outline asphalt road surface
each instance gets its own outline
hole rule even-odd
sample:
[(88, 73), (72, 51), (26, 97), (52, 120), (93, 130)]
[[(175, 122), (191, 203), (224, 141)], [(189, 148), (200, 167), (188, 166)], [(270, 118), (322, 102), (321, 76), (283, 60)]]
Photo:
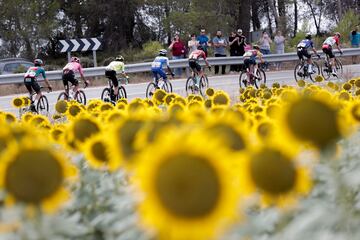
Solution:
[[(239, 96), (239, 80), (238, 82), (239, 75), (219, 75), (217, 76), (209, 77), (209, 82), (210, 86), (216, 89), (221, 89), (227, 91), (233, 98)], [(293, 70), (289, 71), (266, 72), (267, 78), (266, 86), (271, 86), (272, 83), (277, 82), (281, 84), (294, 85), (296, 84), (294, 77)], [(144, 99), (146, 88), (148, 83), (141, 83), (137, 84), (130, 84), (125, 86), (129, 100), (139, 97)], [(24, 94), (20, 95), (0, 96), (0, 110), (15, 113), (17, 113), (17, 109), (11, 106), (11, 100), (17, 96), (24, 96)], [(186, 79), (178, 79), (176, 80), (171, 80), (174, 92), (184, 96), (186, 95), (185, 86)], [(344, 67), (344, 76), (348, 78), (360, 76), (360, 65), (350, 65)], [(84, 90), (88, 100), (93, 99), (100, 98), (103, 87), (91, 87)], [(50, 107), (50, 111), (53, 112), (57, 98), (60, 93), (59, 91), (44, 94), (48, 97)], [(338, 82), (342, 82), (342, 79), (330, 78), (330, 81)]]

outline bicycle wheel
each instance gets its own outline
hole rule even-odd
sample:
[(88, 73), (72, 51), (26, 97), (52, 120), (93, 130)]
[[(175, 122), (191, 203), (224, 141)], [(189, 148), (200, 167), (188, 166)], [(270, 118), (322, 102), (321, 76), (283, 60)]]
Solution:
[(65, 92), (61, 92), (58, 97), (57, 100), (57, 101), (62, 100), (63, 100), (67, 101), (68, 99), (68, 94)]
[(165, 83), (167, 86), (168, 91), (169, 93), (173, 92), (173, 88), (172, 83), (168, 80), (166, 80)]
[(101, 95), (101, 100), (105, 102), (110, 102), (111, 100), (111, 93), (110, 88), (104, 88)]
[(208, 87), (209, 89), (209, 84), (207, 76), (206, 77), (205, 75), (201, 77), (199, 87), (200, 85), (200, 88), (204, 90), (204, 93)]
[(86, 105), (86, 96), (84, 92), (85, 91), (79, 90), (78, 90), (75, 95), (74, 98), (75, 100), (81, 104)]
[(255, 74), (254, 74), (256, 78), (254, 82), (255, 87), (258, 88), (263, 84), (264, 85), (266, 85), (266, 75), (264, 70), (258, 68), (257, 70), (256, 68)]
[(186, 90), (187, 95), (191, 94), (195, 94), (195, 83), (193, 77), (189, 77), (186, 82), (185, 90)]
[(146, 92), (146, 98), (152, 98), (152, 97), (157, 89), (157, 86), (154, 84), (156, 83), (150, 82), (147, 87)]
[(203, 84), (206, 86), (206, 89), (209, 88), (209, 81), (207, 75), (204, 74), (203, 78), (204, 82)]
[(127, 94), (125, 88), (122, 86), (120, 86), (118, 92), (119, 90), (117, 97), (116, 101), (117, 100), (119, 100), (121, 98), (127, 98)]
[(329, 68), (329, 63), (325, 60), (322, 65), (321, 68), (321, 75), (325, 78), (323, 79), (327, 80), (331, 77), (332, 73), (332, 71), (330, 67)]
[(299, 63), (295, 66), (294, 73), (295, 80), (296, 82), (303, 79), (304, 79), (304, 70), (303, 66), (304, 67), (303, 63)]
[(40, 97), (37, 103), (36, 109), (39, 115), (40, 114), (44, 115), (48, 114), (49, 110), (49, 105), (47, 97), (43, 95), (43, 96)]
[(246, 71), (242, 71), (240, 74), (239, 79), (239, 84), (240, 88), (245, 87), (246, 89), (248, 81), (247, 75), (247, 72)]
[(338, 75), (338, 77), (342, 77), (343, 75), (343, 68), (342, 64), (340, 60), (336, 58), (335, 61), (335, 65), (336, 71)]
[(319, 65), (315, 62), (313, 62), (312, 67), (312, 71), (313, 69), (312, 73), (309, 74), (309, 77), (312, 82), (315, 82), (315, 77), (318, 75), (320, 75), (320, 69)]
[(205, 78), (202, 77), (200, 80), (199, 87), (199, 93), (203, 96), (205, 96), (206, 92), (207, 86)]

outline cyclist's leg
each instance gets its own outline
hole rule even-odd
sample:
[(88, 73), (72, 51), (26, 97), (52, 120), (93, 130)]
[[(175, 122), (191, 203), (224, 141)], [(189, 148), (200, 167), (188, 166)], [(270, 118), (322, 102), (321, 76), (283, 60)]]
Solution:
[(110, 78), (112, 82), (114, 89), (114, 95), (117, 96), (118, 94), (119, 85), (118, 80), (116, 76), (116, 71), (111, 71), (110, 76)]
[(245, 67), (246, 71), (247, 78), (247, 82), (250, 82), (250, 64), (251, 66), (250, 61), (250, 59), (245, 59), (244, 62)]
[(153, 69), (152, 72), (153, 76), (153, 80), (156, 86), (157, 85), (158, 85), (159, 76), (158, 71), (159, 70)]
[(306, 50), (306, 52), (304, 52), (304, 56), (307, 58), (308, 70), (307, 68), (308, 73), (312, 73), (313, 69), (312, 68), (312, 58), (310, 53)]
[(32, 88), (36, 93), (37, 94), (35, 98), (35, 101), (38, 101), (42, 95), (41, 89), (37, 81), (34, 80), (32, 83)]
[(69, 92), (68, 77), (68, 72), (67, 74), (63, 74), (62, 79), (65, 92), (67, 95), (68, 96), (69, 96)]

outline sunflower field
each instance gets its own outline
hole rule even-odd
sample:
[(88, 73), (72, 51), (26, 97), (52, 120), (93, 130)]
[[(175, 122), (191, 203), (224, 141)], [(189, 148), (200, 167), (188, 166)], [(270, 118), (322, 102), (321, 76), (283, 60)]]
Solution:
[[(93, 99), (85, 106), (73, 101), (58, 101), (55, 106), (55, 114), (48, 117), (27, 112), (18, 117), (11, 113), (0, 112), (0, 239), (11, 240), (67, 239), (92, 240), (138, 239), (151, 240), (208, 240), (212, 239), (245, 240), (360, 239), (360, 136), (360, 78), (354, 78), (345, 83), (323, 82), (320, 76), (315, 85), (299, 81), (297, 86), (281, 86), (277, 82), (270, 87), (240, 89), (238, 100), (232, 103), (227, 92), (210, 88), (206, 92), (206, 96), (190, 95), (186, 97), (157, 90), (152, 99), (119, 100), (115, 105)], [(29, 104), (25, 97), (16, 97), (12, 103), (19, 109)]]

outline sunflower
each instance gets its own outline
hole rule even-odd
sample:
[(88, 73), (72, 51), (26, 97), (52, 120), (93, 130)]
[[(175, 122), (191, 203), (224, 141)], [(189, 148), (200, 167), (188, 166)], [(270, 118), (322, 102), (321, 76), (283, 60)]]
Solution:
[(17, 119), (14, 114), (10, 113), (4, 113), (3, 117), (6, 122), (9, 123), (16, 123), (17, 121)]
[(68, 160), (50, 148), (43, 145), (34, 145), (31, 139), (26, 139), (20, 144), (15, 144), (10, 147), (5, 156), (0, 163), (0, 184), (5, 190), (8, 195), (7, 203), (20, 203), (32, 206), (38, 206), (47, 212), (53, 212), (65, 201), (69, 198), (69, 194), (64, 187), (65, 182), (76, 175), (76, 169), (70, 165)]
[(154, 94), (153, 97), (153, 101), (158, 105), (160, 105), (164, 103), (165, 99), (165, 98), (167, 94), (163, 89), (157, 89)]
[[(145, 225), (157, 229), (158, 239), (185, 239), (190, 240), (213, 239), (232, 221), (235, 213), (238, 199), (238, 192), (234, 186), (236, 181), (226, 163), (229, 155), (215, 140), (199, 133), (174, 133), (165, 135), (144, 150), (139, 157), (139, 162), (135, 174), (135, 182), (138, 182), (141, 190), (144, 195), (144, 199), (140, 204), (140, 214)], [(156, 154), (153, 153), (156, 148)]]
[(321, 82), (325, 80), (323, 76), (319, 75), (315, 76), (315, 81), (317, 82)]
[(206, 92), (205, 92), (208, 97), (213, 97), (214, 93), (215, 95), (215, 90), (212, 88), (210, 87), (206, 89)]
[(12, 100), (12, 105), (16, 108), (20, 108), (24, 106), (24, 102), (23, 98), (19, 97), (17, 97)]
[(288, 105), (283, 112), (283, 121), (280, 126), (285, 126), (291, 135), (300, 141), (303, 141), (311, 143), (317, 147), (323, 149), (335, 143), (343, 134), (343, 130), (336, 107), (334, 105), (334, 101), (331, 106), (326, 100), (312, 97), (300, 97)]
[(58, 127), (53, 127), (50, 131), (50, 135), (52, 139), (56, 142), (60, 142), (64, 135), (64, 127), (60, 126), (56, 126)]
[(359, 78), (355, 80), (354, 85), (358, 88), (360, 88), (360, 78)]
[(297, 81), (297, 85), (302, 88), (306, 86), (306, 82), (302, 79)]
[(68, 117), (72, 118), (72, 119), (79, 115), (83, 110), (77, 102), (70, 102), (68, 106), (67, 113), (66, 113)]
[(310, 192), (312, 185), (310, 171), (307, 167), (299, 165), (295, 160), (296, 154), (290, 152), (281, 145), (277, 146), (268, 143), (266, 146), (261, 146), (254, 150), (246, 158), (244, 154), (240, 156), (243, 163), (243, 167), (238, 169), (242, 172), (239, 175), (244, 179), (239, 183), (247, 183), (241, 187), (247, 193), (251, 193), (258, 190), (261, 195), (261, 202), (263, 206), (275, 205), (286, 208), (291, 207), (296, 203), (298, 198), (307, 194)]
[(220, 106), (218, 105), (226, 106), (230, 106), (230, 98), (228, 94), (226, 92), (222, 91), (217, 91), (214, 95), (212, 99), (212, 102), (214, 106)]
[(75, 141), (75, 143), (82, 144), (86, 142), (90, 137), (92, 137), (101, 132), (101, 128), (99, 123), (93, 118), (84, 115), (82, 116), (77, 118), (73, 121), (69, 127), (69, 131), (68, 129), (70, 139)]
[(31, 103), (31, 101), (29, 97), (23, 96), (25, 97), (22, 97), (23, 102), (23, 106), (29, 106)]
[(118, 169), (120, 165), (120, 163), (117, 158), (112, 157), (110, 153), (109, 147), (109, 143), (107, 142), (105, 137), (102, 135), (97, 135), (86, 142), (82, 149), (85, 154), (86, 159), (91, 167), (98, 169), (113, 171)]
[(32, 112), (27, 112), (21, 116), (21, 118), (22, 122), (30, 122), (30, 121), (34, 115)]
[(352, 86), (350, 83), (347, 82), (343, 84), (342, 87), (345, 91), (347, 91), (351, 90)]
[(68, 108), (68, 104), (67, 101), (63, 100), (59, 100), (56, 104), (55, 106), (55, 110), (59, 113), (61, 114), (65, 114)]

